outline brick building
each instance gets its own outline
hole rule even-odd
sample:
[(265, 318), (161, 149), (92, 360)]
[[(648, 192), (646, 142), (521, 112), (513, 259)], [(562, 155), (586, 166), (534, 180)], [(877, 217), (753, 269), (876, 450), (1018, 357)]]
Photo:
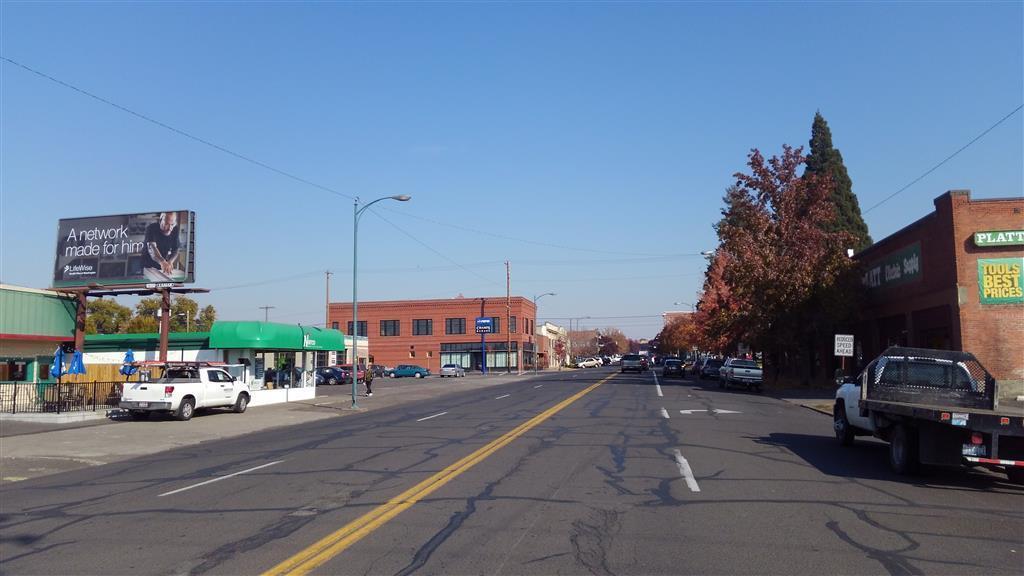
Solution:
[(1004, 396), (1024, 395), (1024, 292), (1024, 198), (971, 200), (968, 190), (953, 190), (934, 199), (935, 211), (860, 252), (856, 257), (862, 266), (862, 281), (869, 291), (869, 302), (857, 339), (857, 351), (863, 365), (890, 345), (957, 350), (972, 352), (999, 381)]
[[(391, 367), (400, 364), (418, 364), (435, 372), (442, 364), (454, 363), (470, 370), (478, 370), (482, 362), (481, 335), (475, 333), (475, 322), (478, 317), (492, 318), (494, 332), (485, 335), (487, 369), (533, 369), (538, 338), (535, 334), (536, 307), (531, 300), (517, 296), (510, 298), (510, 309), (506, 305), (506, 297), (499, 297), (359, 302), (359, 334), (368, 336), (370, 362)], [(347, 334), (352, 334), (352, 307), (350, 303), (330, 303), (329, 320), (331, 327), (338, 328)], [(360, 359), (365, 358), (365, 351), (360, 349)]]

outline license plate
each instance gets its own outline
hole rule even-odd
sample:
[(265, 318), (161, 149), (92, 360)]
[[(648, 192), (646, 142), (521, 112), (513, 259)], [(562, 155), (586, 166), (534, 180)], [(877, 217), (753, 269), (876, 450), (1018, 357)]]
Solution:
[(952, 413), (952, 420), (951, 424), (954, 426), (959, 426), (963, 427), (967, 425), (969, 417), (969, 413)]
[(142, 408), (147, 407), (148, 407), (148, 402), (138, 402), (138, 407)]

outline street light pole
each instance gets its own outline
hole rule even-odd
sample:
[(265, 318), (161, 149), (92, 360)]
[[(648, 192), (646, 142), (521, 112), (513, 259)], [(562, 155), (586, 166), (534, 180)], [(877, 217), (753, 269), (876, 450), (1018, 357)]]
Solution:
[(366, 204), (360, 209), (359, 204), (359, 197), (354, 198), (353, 217), (353, 287), (352, 291), (353, 313), (352, 344), (353, 352), (351, 376), (352, 383), (351, 398), (353, 409), (358, 409), (357, 398), (358, 363), (358, 309), (357, 286), (358, 228), (359, 220), (364, 211), (374, 204), (380, 201), (390, 199), (403, 202), (411, 199), (410, 195), (395, 195), (379, 198)]
[[(533, 336), (536, 331), (535, 322), (537, 314), (537, 301), (541, 298), (548, 295), (552, 295), (553, 296), (558, 294), (552, 292), (547, 292), (533, 297), (534, 311), (535, 313), (533, 330), (530, 335), (530, 343), (533, 344)], [(535, 346), (534, 349), (534, 358), (533, 362), (534, 366), (534, 372), (537, 373), (538, 363), (538, 354)]]

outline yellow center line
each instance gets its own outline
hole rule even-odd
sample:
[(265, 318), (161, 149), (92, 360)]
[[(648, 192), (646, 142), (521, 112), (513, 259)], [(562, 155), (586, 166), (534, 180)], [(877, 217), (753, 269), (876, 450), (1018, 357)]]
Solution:
[(544, 411), (467, 456), (452, 464), (374, 509), (302, 550), (265, 572), (262, 576), (293, 575), (304, 575), (319, 567), (396, 516), (527, 432), (615, 376), (612, 374), (580, 391)]

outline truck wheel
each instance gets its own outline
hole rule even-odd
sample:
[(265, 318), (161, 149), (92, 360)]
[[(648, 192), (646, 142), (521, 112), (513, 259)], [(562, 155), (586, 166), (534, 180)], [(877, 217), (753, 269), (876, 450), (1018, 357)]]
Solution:
[(903, 475), (907, 475), (915, 473), (919, 463), (917, 430), (904, 425), (897, 425), (890, 439), (890, 464), (894, 472)]
[(194, 414), (195, 406), (195, 401), (191, 398), (184, 398), (175, 414), (176, 419), (180, 421), (187, 421), (191, 419)]
[(136, 421), (149, 420), (149, 411), (141, 410), (130, 410), (129, 415), (131, 419)]
[(834, 407), (834, 429), (836, 438), (842, 446), (849, 446), (853, 444), (855, 437), (853, 430), (845, 414), (845, 404), (841, 403), (836, 403)]
[(249, 395), (242, 392), (238, 397), (233, 407), (233, 411), (240, 414), (245, 412), (247, 408), (249, 401)]
[(1024, 468), (1016, 467), (1006, 467), (1006, 472), (1008, 479), (1011, 483), (1020, 484), (1024, 484)]

